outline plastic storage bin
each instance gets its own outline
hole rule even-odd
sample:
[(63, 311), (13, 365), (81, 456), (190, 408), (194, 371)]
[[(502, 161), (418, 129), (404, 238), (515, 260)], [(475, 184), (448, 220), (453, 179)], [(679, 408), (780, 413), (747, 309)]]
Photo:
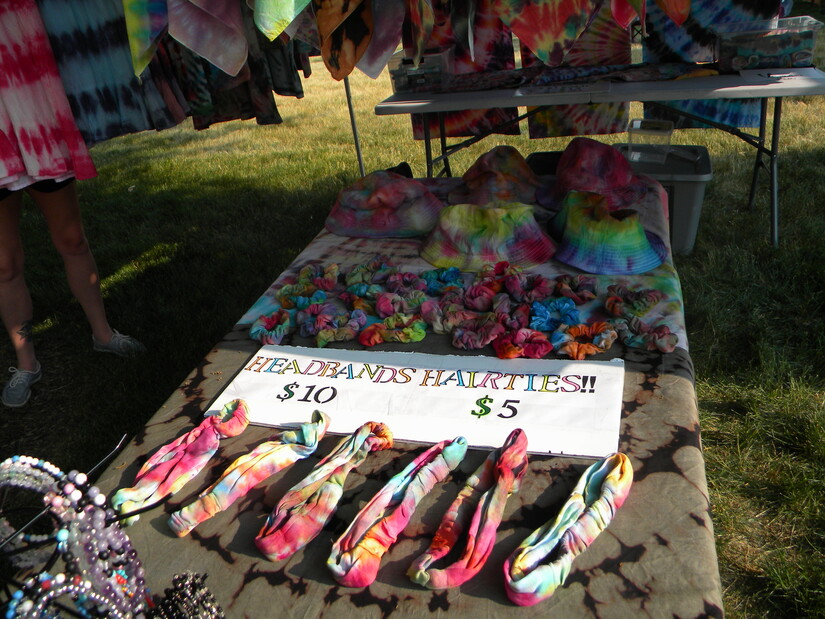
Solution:
[(735, 72), (747, 69), (805, 67), (812, 65), (816, 34), (823, 24), (809, 16), (722, 24), (713, 27), (716, 37), (716, 59), (721, 72)]
[[(666, 161), (659, 163), (630, 161), (631, 165), (636, 173), (650, 176), (662, 184), (668, 195), (670, 236), (672, 253), (685, 255), (692, 252), (696, 239), (706, 185), (712, 178), (712, 169), (709, 155), (706, 148), (699, 146), (671, 145)], [(627, 157), (629, 144), (617, 144), (616, 147)]]

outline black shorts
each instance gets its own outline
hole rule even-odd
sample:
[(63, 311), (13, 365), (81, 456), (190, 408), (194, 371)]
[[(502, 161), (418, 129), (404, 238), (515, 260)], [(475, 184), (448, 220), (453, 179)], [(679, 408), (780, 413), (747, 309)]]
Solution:
[[(73, 177), (60, 181), (56, 181), (52, 179), (47, 179), (35, 182), (27, 187), (29, 187), (43, 193), (51, 193), (59, 190), (75, 180)], [(0, 200), (4, 200), (14, 192), (5, 188), (0, 188)]]

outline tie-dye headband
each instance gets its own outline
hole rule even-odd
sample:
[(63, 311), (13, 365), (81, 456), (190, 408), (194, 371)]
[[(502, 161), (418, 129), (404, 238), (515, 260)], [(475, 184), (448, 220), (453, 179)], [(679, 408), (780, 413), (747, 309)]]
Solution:
[(507, 559), (504, 564), (505, 590), (510, 600), (521, 606), (533, 605), (548, 598), (565, 582), (575, 557), (585, 551), (593, 541), (609, 524), (629, 493), (633, 477), (633, 471), (630, 461), (624, 454), (616, 453), (590, 466), (581, 477), (556, 518), (531, 533)]
[(268, 441), (261, 443), (250, 452), (236, 459), (214, 484), (201, 493), (195, 501), (173, 513), (168, 522), (171, 529), (179, 537), (185, 536), (198, 524), (210, 518), (218, 512), (224, 510), (262, 481), (272, 476), (296, 462), (313, 454), (328, 428), (330, 421), (329, 417), (320, 411), (314, 411), (311, 423), (302, 423), (299, 430), (286, 430), (275, 435)]
[(381, 423), (369, 422), (360, 427), (350, 436), (341, 441), (333, 452), (320, 461), (306, 478), (291, 488), (278, 503), (255, 539), (256, 546), (269, 560), (276, 561), (288, 558), (318, 535), (335, 511), (343, 491), (343, 487), (349, 472), (360, 465), (371, 452), (389, 448), (393, 445), (392, 434), (388, 427)]
[[(118, 490), (112, 498), (112, 507), (122, 515), (155, 503), (175, 493), (200, 472), (212, 456), (217, 450), (220, 439), (236, 436), (242, 433), (248, 425), (249, 419), (247, 404), (242, 400), (236, 399), (226, 404), (219, 413), (207, 417), (196, 427), (174, 441), (160, 448), (141, 468), (136, 477), (134, 486)], [(133, 516), (122, 521), (126, 526), (138, 521), (138, 516)]]
[(327, 564), (337, 582), (343, 586), (354, 587), (367, 586), (373, 582), (379, 569), (382, 557), (406, 526), (420, 500), (439, 482), (443, 480), (464, 458), (467, 448), (466, 438), (458, 437), (451, 441), (442, 441), (426, 450), (395, 476), (364, 506), (344, 533), (334, 544)]
[[(431, 589), (443, 589), (458, 586), (475, 576), (484, 565), (495, 544), (497, 529), (501, 521), (508, 497), (518, 489), (521, 480), (527, 469), (527, 438), (522, 429), (515, 429), (508, 437), (502, 447), (491, 452), (485, 461), (468, 480), (446, 513), (427, 550), (415, 560), (407, 572), (414, 582)], [(430, 568), (436, 561), (448, 555), (454, 548), (464, 534), (464, 547), (459, 557), (452, 564), (440, 569)]]

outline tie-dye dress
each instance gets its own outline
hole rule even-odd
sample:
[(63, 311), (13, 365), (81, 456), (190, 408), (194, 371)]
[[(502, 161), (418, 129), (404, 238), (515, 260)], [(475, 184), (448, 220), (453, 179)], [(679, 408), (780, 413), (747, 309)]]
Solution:
[(15, 191), (43, 179), (89, 178), (96, 175), (96, 169), (75, 123), (58, 71), (40, 14), (33, 0), (3, 0), (0, 4), (0, 187)]
[(145, 71), (140, 80), (134, 74), (121, 0), (36, 0), (76, 123), (87, 146), (126, 134), (152, 129), (162, 130), (176, 125), (185, 118), (171, 111), (168, 104), (158, 88), (173, 87), (154, 71)]

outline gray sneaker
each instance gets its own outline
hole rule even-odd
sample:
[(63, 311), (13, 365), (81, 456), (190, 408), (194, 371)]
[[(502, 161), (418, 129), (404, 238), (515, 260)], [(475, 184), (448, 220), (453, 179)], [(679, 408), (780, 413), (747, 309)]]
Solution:
[(12, 377), (5, 386), (2, 392), (2, 402), (5, 406), (14, 408), (23, 406), (27, 403), (31, 395), (31, 386), (42, 378), (41, 366), (38, 361), (35, 371), (22, 370), (11, 366), (8, 370), (12, 373)]
[(102, 344), (92, 336), (93, 348), (95, 351), (112, 353), (122, 357), (132, 357), (137, 355), (146, 351), (146, 347), (140, 342), (130, 336), (119, 333), (117, 330), (113, 330), (113, 336), (110, 342), (106, 344)]

